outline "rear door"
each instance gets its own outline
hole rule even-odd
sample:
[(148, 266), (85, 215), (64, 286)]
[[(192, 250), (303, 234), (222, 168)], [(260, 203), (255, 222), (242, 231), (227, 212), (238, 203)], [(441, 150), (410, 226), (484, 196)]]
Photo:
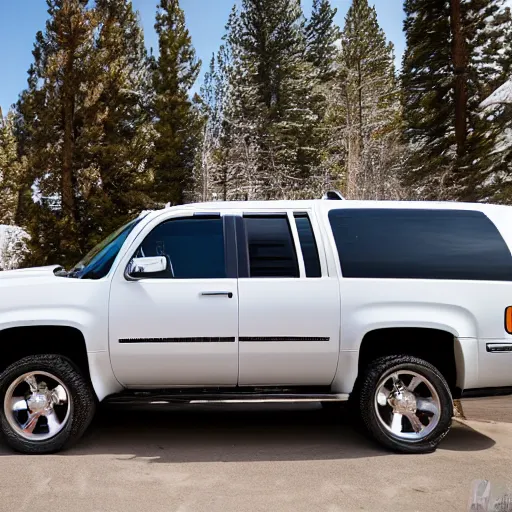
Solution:
[(237, 219), (237, 238), (239, 265), (239, 386), (329, 385), (332, 381), (337, 368), (340, 337), (340, 300), (338, 279), (328, 275), (325, 255), (318, 245), (320, 238), (317, 225), (311, 211), (297, 211), (270, 213), (263, 211), (250, 211)]

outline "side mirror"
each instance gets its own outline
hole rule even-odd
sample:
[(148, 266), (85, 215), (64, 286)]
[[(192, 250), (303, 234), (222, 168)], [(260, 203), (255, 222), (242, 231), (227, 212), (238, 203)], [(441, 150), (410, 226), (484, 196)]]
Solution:
[(151, 277), (151, 275), (162, 273), (168, 271), (168, 264), (165, 256), (158, 256), (154, 257), (149, 257), (133, 258), (127, 267), (125, 276), (131, 280), (135, 280), (141, 277)]

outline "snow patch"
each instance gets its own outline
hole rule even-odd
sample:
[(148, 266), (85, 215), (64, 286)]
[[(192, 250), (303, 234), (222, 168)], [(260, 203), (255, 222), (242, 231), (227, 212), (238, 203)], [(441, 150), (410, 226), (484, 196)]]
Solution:
[(27, 244), (30, 238), (30, 236), (21, 228), (17, 226), (5, 225), (0, 225), (0, 270), (10, 270), (18, 268), (21, 264), (23, 260), (29, 252)]
[(490, 96), (481, 103), (480, 107), (485, 109), (491, 107), (498, 105), (507, 104), (512, 104), (512, 78), (511, 78), (490, 95)]

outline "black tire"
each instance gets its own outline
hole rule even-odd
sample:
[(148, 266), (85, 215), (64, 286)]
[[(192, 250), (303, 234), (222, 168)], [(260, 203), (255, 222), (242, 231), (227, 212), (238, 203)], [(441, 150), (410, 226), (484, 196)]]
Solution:
[[(10, 447), (19, 452), (29, 454), (44, 454), (53, 453), (69, 447), (82, 436), (93, 418), (96, 407), (96, 399), (90, 384), (68, 359), (59, 355), (35, 355), (21, 359), (7, 368), (0, 376), (0, 427), (3, 438)], [(59, 378), (68, 388), (70, 396), (70, 410), (69, 417), (63, 429), (53, 437), (46, 440), (37, 441), (29, 440), (19, 435), (8, 422), (4, 408), (4, 399), (6, 392), (11, 384), (22, 375), (32, 371), (42, 371), (47, 372)]]
[[(439, 371), (431, 364), (421, 359), (410, 356), (398, 355), (380, 358), (372, 362), (367, 368), (358, 385), (358, 394), (354, 399), (358, 402), (360, 418), (369, 435), (380, 444), (396, 452), (414, 454), (432, 453), (449, 431), (451, 426), (453, 410), (453, 402), (448, 384)], [(380, 381), (386, 375), (398, 370), (412, 370), (427, 379), (437, 392), (440, 402), (440, 416), (438, 424), (427, 436), (420, 440), (404, 440), (395, 438), (379, 421), (375, 407), (375, 394)]]

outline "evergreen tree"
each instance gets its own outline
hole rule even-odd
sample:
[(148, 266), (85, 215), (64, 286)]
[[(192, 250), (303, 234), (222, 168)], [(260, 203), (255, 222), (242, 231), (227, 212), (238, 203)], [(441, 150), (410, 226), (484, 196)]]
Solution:
[(332, 7), (329, 0), (314, 0), (311, 16), (306, 25), (305, 30), (307, 45), (307, 58), (313, 67), (310, 85), (312, 96), (312, 108), (317, 120), (311, 126), (309, 144), (314, 147), (319, 148), (319, 178), (324, 189), (333, 188), (330, 184), (335, 174), (332, 167), (332, 155), (339, 156), (339, 151), (334, 149), (332, 143), (332, 131), (331, 120), (327, 119), (329, 101), (336, 76), (338, 47), (340, 43), (341, 33), (334, 20), (337, 10)]
[(400, 123), (399, 88), (395, 78), (393, 45), (387, 41), (384, 33), (378, 23), (375, 7), (370, 7), (367, 0), (353, 0), (347, 14), (341, 40), (341, 48), (338, 60), (338, 74), (330, 109), (330, 114), (335, 124), (339, 126), (337, 135), (332, 137), (333, 142), (339, 145), (341, 140), (345, 147), (346, 163), (337, 166), (338, 170), (345, 167), (345, 171), (341, 187), (350, 199), (383, 199), (398, 196), (397, 175), (400, 162)]
[(143, 209), (150, 208), (153, 204), (148, 196), (152, 175), (148, 163), (151, 153), (154, 134), (150, 112), (150, 75), (147, 55), (144, 44), (143, 33), (137, 16), (129, 0), (96, 0), (95, 13), (99, 26), (95, 42), (90, 74), (94, 80), (88, 85), (86, 116), (82, 136), (91, 141), (88, 151), (90, 173), (81, 182), (81, 229), (86, 233), (89, 246), (97, 242)]
[(444, 179), (450, 169), (452, 160), (453, 128), (453, 113), (452, 86), (449, 7), (445, 1), (406, 0), (404, 28), (407, 40), (407, 46), (403, 62), (402, 78), (404, 105), (405, 134), (411, 146), (411, 152), (406, 177), (406, 186), (420, 186), (416, 193), (424, 198), (440, 197)]
[(412, 188), (415, 195), (426, 198), (476, 200), (490, 198), (488, 185), (494, 183), (500, 168), (492, 154), (498, 132), (491, 121), (480, 116), (479, 105), (491, 92), (505, 81), (510, 70), (511, 60), (510, 49), (506, 42), (511, 38), (510, 11), (504, 8), (504, 0), (471, 0), (463, 2), (459, 0), (405, 0), (406, 21), (404, 25), (407, 42), (402, 74), (405, 133), (411, 152), (404, 178), (405, 183)]
[(465, 200), (481, 200), (510, 203), (512, 199), (512, 188), (510, 184), (510, 155), (506, 150), (512, 143), (507, 138), (507, 129), (510, 119), (510, 105), (504, 104), (493, 114), (482, 115), (480, 104), (495, 90), (501, 87), (510, 78), (512, 71), (512, 48), (509, 43), (512, 39), (512, 16), (504, 0), (474, 0), (469, 4), (462, 3), (462, 14), (466, 22), (466, 31), (469, 51), (468, 74), (468, 137), (467, 148), (459, 173), (454, 176), (451, 184), (455, 192), (456, 197)]
[(312, 67), (306, 57), (306, 41), (304, 33), (304, 18), (298, 0), (244, 0), (239, 18), (232, 16), (228, 38), (234, 60), (231, 70), (232, 86), (230, 90), (231, 119), (235, 119), (236, 126), (230, 127), (231, 147), (231, 158), (241, 169), (236, 175), (239, 188), (245, 198), (299, 197), (310, 194), (313, 173), (317, 168), (319, 160), (319, 149), (310, 143), (313, 125), (317, 120), (313, 108), (313, 95), (311, 91)]
[(41, 263), (52, 260), (67, 264), (76, 260), (83, 251), (79, 233), (80, 218), (77, 198), (79, 180), (86, 171), (84, 164), (87, 142), (80, 137), (84, 119), (84, 108), (89, 78), (87, 71), (93, 49), (93, 36), (96, 25), (94, 14), (87, 9), (87, 0), (47, 0), (49, 19), (46, 24), (46, 30), (37, 34), (33, 52), (34, 62), (29, 71), (28, 89), (22, 94), (17, 108), (22, 119), (23, 149), (27, 154), (28, 160), (27, 178), (34, 182), (38, 192), (39, 204), (29, 213), (34, 261)]
[(153, 106), (156, 122), (155, 127), (157, 134), (155, 141), (153, 164), (155, 176), (153, 198), (162, 203), (180, 204), (184, 202), (188, 191), (193, 187), (193, 172), (201, 130), (201, 122), (196, 107), (189, 98), (189, 93), (199, 73), (201, 62), (197, 60), (189, 31), (186, 27), (184, 13), (177, 0), (161, 0), (158, 9), (155, 28), (159, 38), (159, 57), (153, 63), (153, 73), (154, 99)]
[(87, 0), (47, 0), (50, 16), (44, 33), (38, 32), (33, 52), (34, 62), (30, 69), (28, 89), (23, 92), (18, 103), (19, 122), (17, 129), (20, 151), (27, 155), (28, 163), (24, 194), (34, 186), (36, 203), (31, 202), (25, 214), (31, 236), (32, 263), (41, 264), (52, 261), (67, 265), (74, 263), (92, 246), (131, 216), (150, 204), (145, 190), (152, 177), (146, 163), (151, 147), (151, 130), (147, 102), (149, 77), (141, 30), (129, 0), (96, 0), (94, 7), (88, 7)]
[(481, 105), (481, 122), (485, 123), (491, 129), (493, 145), (487, 148), (488, 152), (487, 159), (490, 163), (491, 172), (486, 174), (482, 189), (484, 199), (488, 199), (496, 202), (508, 204), (512, 204), (512, 183), (510, 170), (512, 165), (512, 77), (490, 95)]
[(246, 60), (240, 44), (243, 36), (243, 28), (240, 14), (234, 6), (230, 15), (226, 29), (225, 44), (221, 48), (217, 57), (217, 102), (221, 119), (220, 148), (218, 155), (218, 170), (215, 182), (216, 188), (215, 195), (224, 200), (239, 199), (246, 200), (264, 197), (264, 183), (260, 166), (263, 159), (262, 148), (258, 146), (263, 110), (258, 106), (259, 102), (258, 90), (247, 76)]
[(4, 119), (0, 110), (0, 203), (2, 206), (0, 210), (0, 224), (14, 225), (19, 218), (18, 213), (18, 207), (20, 200), (21, 187), (25, 177), (26, 159), (20, 157), (18, 150), (18, 146), (15, 134), (15, 113), (10, 111)]
[(194, 168), (194, 200), (207, 201), (210, 189), (211, 189), (210, 183), (212, 172), (213, 163), (212, 161), (217, 139), (215, 136), (217, 121), (217, 111), (215, 98), (216, 86), (215, 82), (216, 78), (215, 55), (213, 55), (210, 62), (209, 71), (205, 74), (200, 93), (201, 99), (200, 109), (203, 122), (203, 130)]
[(307, 45), (307, 56), (309, 61), (313, 66), (317, 76), (321, 83), (329, 82), (334, 76), (337, 51), (336, 45), (340, 38), (340, 31), (333, 20), (338, 10), (332, 7), (329, 0), (314, 0), (312, 12), (311, 16), (306, 25), (305, 29)]

